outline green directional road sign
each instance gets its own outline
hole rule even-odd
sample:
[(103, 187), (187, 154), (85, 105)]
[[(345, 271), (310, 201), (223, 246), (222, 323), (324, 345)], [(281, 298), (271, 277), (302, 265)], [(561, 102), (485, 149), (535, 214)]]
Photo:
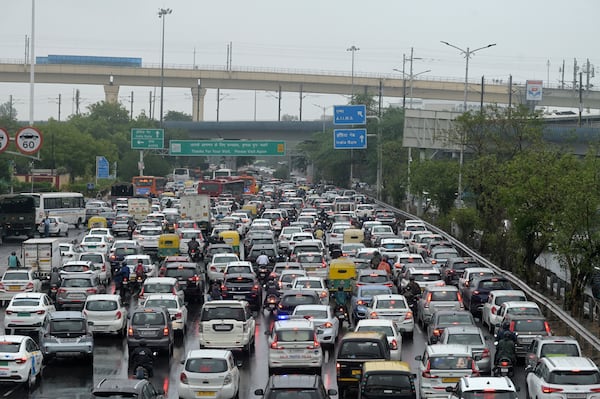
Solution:
[(164, 149), (164, 129), (153, 129), (131, 128), (131, 149)]
[(169, 146), (169, 155), (176, 156), (285, 156), (285, 141), (256, 141), (234, 140), (225, 141), (223, 140), (171, 140)]

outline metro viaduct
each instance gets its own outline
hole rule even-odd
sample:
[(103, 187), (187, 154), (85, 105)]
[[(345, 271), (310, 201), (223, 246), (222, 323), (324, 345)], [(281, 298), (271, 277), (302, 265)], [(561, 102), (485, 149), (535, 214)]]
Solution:
[[(175, 88), (190, 88), (192, 93), (192, 116), (195, 121), (203, 120), (204, 97), (207, 89), (255, 90), (297, 92), (301, 101), (304, 93), (349, 95), (353, 92), (386, 97), (403, 98), (410, 89), (414, 98), (459, 101), (464, 100), (464, 80), (428, 80), (423, 77), (412, 81), (389, 74), (377, 74), (355, 73), (353, 77), (349, 74), (318, 72), (296, 72), (239, 67), (228, 70), (224, 68), (184, 68), (164, 67), (164, 87)], [(118, 102), (119, 86), (159, 87), (161, 83), (161, 67), (142, 67), (59, 64), (36, 64), (35, 69), (35, 83), (100, 85), (104, 87), (106, 102)], [(482, 88), (481, 82), (469, 81), (468, 102), (480, 102), (483, 89), (485, 103), (512, 104), (525, 103), (525, 86), (521, 84), (508, 85), (489, 82)], [(579, 94), (576, 90), (544, 87), (542, 99), (535, 105), (580, 108)], [(29, 83), (30, 76), (28, 63), (0, 62), (0, 82)], [(600, 91), (587, 90), (582, 93), (583, 104), (585, 108), (600, 109)]]

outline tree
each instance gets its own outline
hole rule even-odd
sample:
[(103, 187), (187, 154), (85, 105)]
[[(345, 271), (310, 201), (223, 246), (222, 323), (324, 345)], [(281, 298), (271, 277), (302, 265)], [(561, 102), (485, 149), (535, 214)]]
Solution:
[(16, 122), (17, 120), (17, 110), (13, 107), (11, 102), (10, 101), (0, 105), (0, 123), (2, 123), (2, 126), (6, 126), (5, 121), (8, 122)]

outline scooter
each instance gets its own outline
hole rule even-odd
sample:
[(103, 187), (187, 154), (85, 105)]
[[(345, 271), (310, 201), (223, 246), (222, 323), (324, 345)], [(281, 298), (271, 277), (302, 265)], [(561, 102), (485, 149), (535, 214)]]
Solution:
[(493, 368), (492, 373), (493, 376), (505, 376), (512, 377), (514, 373), (514, 369), (512, 360), (510, 358), (502, 356), (502, 357), (498, 358)]

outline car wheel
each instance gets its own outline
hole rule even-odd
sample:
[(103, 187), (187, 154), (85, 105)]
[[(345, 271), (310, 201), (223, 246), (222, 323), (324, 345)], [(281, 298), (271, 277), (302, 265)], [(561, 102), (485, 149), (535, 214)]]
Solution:
[(33, 389), (35, 385), (37, 379), (36, 376), (33, 376), (30, 369), (30, 371), (28, 375), (28, 377), (25, 383), (25, 388), (29, 391)]
[(69, 229), (65, 230), (64, 235), (66, 237), (70, 236), (69, 235), (69, 230), (67, 230)]

